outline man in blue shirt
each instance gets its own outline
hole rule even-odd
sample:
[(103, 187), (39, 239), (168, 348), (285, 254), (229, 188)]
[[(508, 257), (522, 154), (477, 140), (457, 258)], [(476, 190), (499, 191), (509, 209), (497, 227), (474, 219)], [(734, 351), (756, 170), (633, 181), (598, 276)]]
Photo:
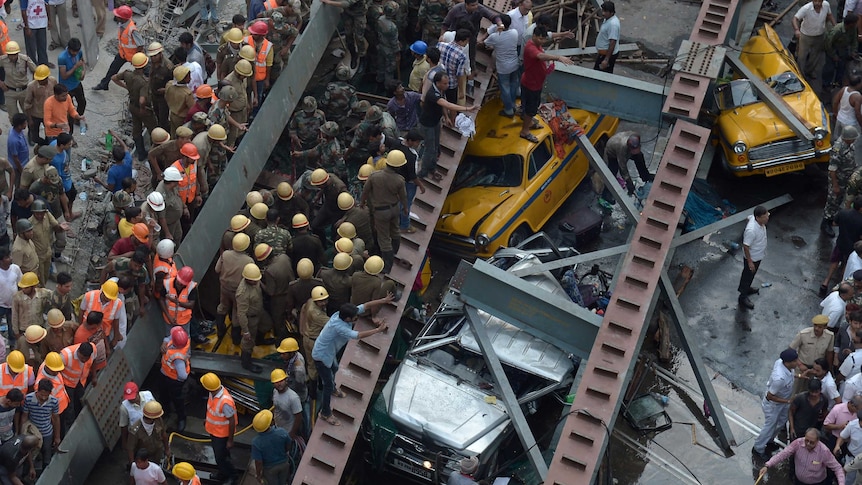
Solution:
[(14, 180), (10, 181), (12, 185), (17, 187), (24, 167), (29, 159), (29, 145), (25, 131), (27, 128), (27, 116), (22, 113), (16, 113), (12, 118), (12, 123), (13, 127), (7, 138), (7, 153), (8, 159), (15, 173)]
[(86, 73), (86, 65), (81, 50), (81, 41), (77, 38), (72, 37), (68, 42), (66, 49), (58, 56), (58, 81), (69, 89), (68, 93), (75, 101), (77, 111), (80, 115), (84, 115), (87, 103), (84, 93), (82, 82)]
[(330, 407), (331, 396), (344, 397), (344, 392), (335, 389), (334, 376), (338, 368), (336, 354), (352, 339), (363, 339), (386, 330), (388, 326), (384, 320), (372, 319), (377, 328), (360, 332), (353, 329), (353, 325), (366, 310), (372, 311), (378, 307), (393, 301), (394, 297), (392, 293), (388, 293), (386, 297), (358, 305), (347, 303), (343, 304), (338, 312), (334, 313), (325, 325), (314, 344), (312, 355), (323, 388), (321, 398), (319, 418), (336, 427), (342, 424), (332, 414)]
[(127, 177), (132, 178), (132, 157), (121, 137), (111, 131), (115, 141), (120, 145), (115, 145), (112, 150), (112, 155), (114, 162), (108, 170), (106, 184), (104, 184), (110, 191), (115, 193), (122, 189), (122, 180)]
[(71, 177), (70, 156), (70, 152), (72, 141), (72, 136), (67, 133), (60, 133), (55, 140), (51, 141), (50, 146), (56, 147), (57, 153), (52, 160), (51, 163), (57, 170), (60, 175), (62, 181), (63, 187), (69, 201), (73, 201), (77, 194)]
[(253, 438), (251, 456), (255, 463), (255, 471), (256, 477), (260, 483), (275, 484), (285, 484), (289, 480), (291, 468), (288, 454), (292, 441), (286, 430), (273, 425), (273, 413), (269, 410), (262, 410), (253, 418), (253, 426), (259, 435)]

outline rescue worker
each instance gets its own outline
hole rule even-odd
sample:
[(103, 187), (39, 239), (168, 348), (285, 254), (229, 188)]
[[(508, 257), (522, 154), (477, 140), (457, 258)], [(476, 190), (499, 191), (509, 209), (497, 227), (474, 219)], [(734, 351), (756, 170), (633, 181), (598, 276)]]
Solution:
[(235, 473), (235, 469), (231, 462), (229, 451), (233, 446), (237, 423), (236, 406), (232, 397), (227, 389), (223, 387), (219, 378), (213, 373), (206, 373), (201, 377), (200, 382), (209, 393), (208, 394), (205, 428), (210, 436), (215, 460), (219, 470), (217, 476), (210, 475), (212, 480), (225, 481), (231, 479)]
[(162, 419), (164, 413), (162, 405), (157, 400), (150, 400), (143, 405), (143, 411), (141, 419), (129, 427), (129, 436), (127, 449), (129, 461), (133, 462), (135, 456), (139, 450), (146, 449), (155, 463), (161, 463), (164, 459), (169, 462), (171, 454), (166, 427)]
[(162, 298), (164, 290), (164, 280), (177, 276), (177, 269), (173, 259), (175, 248), (176, 246), (174, 242), (168, 239), (164, 239), (158, 242), (156, 250), (156, 254), (153, 261), (153, 292), (156, 298)]
[(39, 287), (39, 280), (35, 273), (29, 272), (23, 274), (18, 284), (19, 290), (13, 295), (12, 302), (12, 310), (8, 328), (10, 341), (14, 342), (30, 325), (42, 325), (42, 313), (46, 299), (50, 296), (50, 290)]
[(227, 162), (226, 153), (233, 150), (226, 146), (224, 142), (227, 138), (227, 132), (223, 126), (218, 124), (213, 124), (204, 133), (203, 131), (197, 134), (192, 141), (197, 149), (201, 158), (199, 164), (202, 170), (205, 170), (205, 176), (201, 176), (201, 184), (206, 185), (208, 190), (215, 185)]
[(340, 193), (347, 192), (347, 187), (339, 177), (322, 169), (315, 169), (311, 175), (311, 182), (312, 186), (317, 187), (320, 192), (318, 196), (321, 200), (322, 205), (316, 214), (311, 224), (311, 229), (320, 239), (322, 243), (326, 244), (326, 229), (331, 226), (339, 219), (341, 212), (338, 208), (337, 200)]
[(161, 217), (159, 223), (162, 229), (161, 236), (166, 239), (173, 240), (175, 244), (181, 241), (184, 234), (181, 222), (182, 216), (188, 212), (185, 204), (179, 193), (179, 184), (183, 179), (182, 173), (174, 167), (169, 167), (165, 170), (163, 180), (157, 184), (155, 191), (163, 195), (165, 206), (165, 210), (160, 213)]
[(255, 50), (254, 71), (254, 77), (255, 85), (254, 98), (258, 107), (261, 105), (263, 94), (270, 89), (270, 72), (272, 68), (274, 55), (273, 44), (265, 38), (269, 31), (267, 22), (263, 21), (255, 21), (249, 28), (250, 35), (245, 38), (245, 42)]
[(253, 419), (253, 427), (258, 434), (252, 441), (251, 457), (255, 465), (255, 476), (259, 483), (280, 484), (286, 483), (290, 479), (291, 465), (288, 455), (292, 444), (292, 440), (287, 430), (274, 425), (272, 411), (266, 409), (258, 412)]
[(379, 256), (371, 256), (366, 261), (364, 267), (364, 271), (354, 273), (351, 277), (351, 302), (355, 305), (359, 302), (382, 298), (388, 293), (395, 293), (395, 287), (394, 281), (386, 279), (381, 275), (384, 265), (383, 259)]
[(38, 273), (39, 269), (39, 256), (33, 240), (33, 224), (27, 219), (20, 219), (15, 223), (16, 232), (16, 236), (11, 249), (12, 262), (20, 267), (23, 274), (29, 272)]
[(318, 109), (316, 98), (307, 95), (302, 102), (301, 109), (295, 113), (288, 127), (293, 151), (308, 150), (314, 148), (318, 143), (321, 128), (327, 121), (324, 113)]
[[(279, 8), (282, 10), (290, 10), (290, 13), (283, 13), (280, 11), (273, 11), (271, 15), (273, 31), (268, 36), (273, 45), (274, 56), (272, 69), (270, 71), (270, 85), (274, 85), (280, 75), (284, 70), (289, 60), (291, 49), (299, 34), (299, 29), (301, 28), (302, 18), (296, 14), (291, 5), (287, 4)], [(297, 25), (285, 20), (285, 16), (292, 14), (297, 20)]]
[[(93, 90), (108, 90), (109, 83), (113, 75), (117, 74), (122, 66), (127, 62), (132, 62), (134, 54), (139, 52), (143, 52), (144, 46), (144, 40), (138, 31), (135, 23), (132, 19), (133, 13), (131, 7), (124, 5), (113, 10), (114, 18), (120, 23), (118, 31), (118, 52), (115, 56), (105, 76)], [(99, 35), (104, 32), (104, 13), (99, 21), (97, 12), (97, 23), (96, 30)]]
[[(322, 286), (323, 282), (318, 278), (314, 278), (314, 265), (309, 259), (304, 258), (298, 261), (296, 267), (296, 272), (298, 279), (292, 281), (288, 287), (286, 311), (289, 321), (294, 322), (298, 322), (299, 312), (302, 306), (309, 298), (312, 290), (315, 286)], [(296, 309), (296, 314), (293, 313)]]
[(320, 239), (317, 235), (310, 232), (310, 225), (307, 218), (304, 214), (299, 213), (293, 216), (291, 225), (295, 232), (292, 241), (292, 253), (295, 260), (308, 259), (313, 265), (313, 269), (312, 274), (316, 273), (324, 257), (324, 250), (323, 245)]
[[(148, 160), (152, 175), (153, 182), (163, 178), (163, 172), (175, 158), (164, 157), (157, 157), (156, 154), (166, 149), (161, 147), (168, 144), (171, 140), (170, 134), (163, 128), (157, 127), (150, 133), (151, 143), (151, 148), (148, 154)], [(178, 153), (178, 149), (175, 151)]]
[(195, 271), (189, 266), (185, 266), (177, 271), (176, 277), (168, 277), (163, 280), (164, 296), (159, 302), (167, 329), (165, 334), (171, 334), (174, 327), (179, 327), (189, 335), (193, 309), (197, 300), (197, 283), (193, 281)]
[(96, 346), (96, 352), (93, 358), (93, 369), (97, 373), (107, 366), (107, 359), (112, 349), (111, 345), (108, 342), (108, 334), (104, 331), (102, 326), (103, 316), (102, 312), (98, 311), (91, 311), (76, 331), (75, 336), (74, 343), (79, 343), (90, 342)]
[(292, 248), (290, 232), (280, 226), (279, 210), (273, 208), (267, 210), (265, 215), (266, 221), (266, 226), (254, 235), (255, 245), (265, 244), (271, 247), (274, 255), (281, 255), (288, 254)]
[(40, 325), (29, 325), (17, 341), (16, 348), (24, 354), (26, 363), (33, 368), (38, 368), (43, 361), (43, 356), (47, 354), (44, 339), (47, 334), (47, 330)]
[(391, 0), (383, 4), (383, 14), (377, 19), (376, 26), (376, 30), (378, 39), (377, 52), (377, 58), (379, 62), (376, 79), (379, 84), (387, 85), (397, 77), (400, 72), (399, 68), (401, 47), (399, 41), (399, 29), (394, 20), (399, 10), (399, 4)]
[(374, 226), (377, 238), (377, 243), (381, 251), (384, 263), (383, 273), (388, 274), (391, 270), (395, 256), (400, 246), (400, 232), (399, 203), (404, 216), (409, 216), (407, 203), (405, 179), (394, 170), (406, 164), (406, 158), (401, 150), (392, 150), (386, 158), (386, 168), (370, 175), (365, 185), (360, 202), (361, 206), (370, 206), (374, 213)]
[(236, 64), (233, 71), (223, 78), (222, 83), (231, 86), (237, 94), (235, 100), (230, 103), (228, 107), (230, 117), (238, 124), (231, 124), (228, 134), (227, 143), (230, 146), (234, 146), (241, 130), (246, 131), (245, 125), (248, 121), (251, 106), (255, 104), (255, 100), (248, 98), (247, 92), (248, 78), (253, 75), (253, 69), (251, 63), (244, 59), (240, 59)]
[(171, 331), (163, 346), (161, 360), (161, 372), (162, 376), (161, 391), (161, 400), (166, 403), (171, 403), (177, 415), (177, 431), (181, 432), (185, 429), (186, 421), (185, 401), (183, 395), (183, 387), (190, 373), (190, 357), (191, 353), (189, 336), (181, 326), (174, 326)]
[(195, 101), (193, 92), (189, 86), (191, 78), (190, 69), (182, 64), (174, 68), (173, 73), (173, 81), (167, 84), (165, 92), (165, 99), (169, 109), (170, 131), (175, 132), (178, 128), (184, 124), (187, 113)]
[(248, 263), (242, 271), (242, 279), (236, 291), (236, 320), (238, 325), (233, 328), (241, 330), (241, 360), (243, 368), (254, 373), (261, 373), (261, 367), (252, 363), (252, 352), (259, 335), (263, 335), (272, 328), (272, 323), (263, 307), (263, 297), (259, 282), (262, 278), (260, 270), (254, 263)]
[(100, 289), (90, 291), (84, 294), (80, 306), (79, 321), (84, 322), (90, 312), (98, 312), (102, 313), (102, 329), (106, 337), (110, 337), (109, 345), (112, 349), (123, 338), (119, 331), (120, 323), (120, 318), (125, 315), (125, 309), (122, 301), (118, 299), (119, 293), (119, 287), (116, 282), (109, 280), (102, 284)]
[(0, 364), (0, 396), (6, 396), (13, 389), (18, 389), (25, 395), (33, 390), (35, 382), (35, 373), (33, 367), (27, 364), (23, 353), (17, 350), (13, 350), (8, 354), (4, 363)]
[(280, 340), (287, 337), (288, 330), (285, 324), (286, 320), (286, 312), (287, 294), (289, 285), (295, 278), (293, 267), (290, 257), (285, 254), (276, 254), (272, 247), (266, 244), (258, 244), (255, 248), (255, 257), (262, 272), (261, 288), (264, 295), (264, 307), (272, 321), (276, 337)]
[(319, 142), (311, 148), (306, 150), (291, 152), (291, 157), (298, 160), (303, 163), (306, 170), (313, 170), (321, 168), (340, 177), (347, 178), (347, 168), (343, 156), (343, 150), (338, 138), (339, 127), (337, 123), (329, 121), (322, 124), (319, 129)]
[(132, 138), (135, 144), (138, 160), (144, 160), (148, 157), (144, 146), (143, 135), (143, 128), (146, 127), (148, 133), (152, 133), (158, 124), (150, 101), (151, 97), (149, 82), (144, 70), (149, 64), (149, 58), (142, 52), (137, 52), (132, 57), (131, 62), (134, 69), (113, 75), (111, 79), (114, 83), (128, 91), (128, 107), (132, 120)]
[(282, 340), (276, 350), (280, 355), (282, 362), (282, 366), (287, 374), (287, 384), (298, 396), (303, 407), (303, 425), (301, 433), (303, 437), (308, 437), (310, 430), (310, 404), (308, 398), (309, 393), (307, 384), (308, 376), (304, 357), (299, 350), (298, 342), (293, 338), (287, 338)]
[(346, 237), (342, 237), (337, 240), (334, 245), (334, 249), (336, 250), (336, 255), (343, 253), (348, 255), (351, 259), (351, 265), (346, 272), (350, 275), (356, 272), (364, 270), (364, 265), (365, 259), (361, 256), (355, 253), (353, 243), (351, 239)]
[(330, 295), (327, 306), (327, 313), (333, 313), (339, 309), (343, 303), (350, 303), (351, 285), (351, 275), (349, 271), (354, 260), (346, 253), (338, 252), (333, 259), (333, 268), (321, 268), (319, 275)]
[[(38, 367), (38, 371), (36, 375), (36, 382), (47, 379), (54, 385), (50, 394), (58, 400), (58, 413), (60, 417), (61, 429), (61, 437), (65, 436), (67, 430), (73, 420), (69, 419), (71, 416), (71, 412), (67, 412), (70, 408), (70, 399), (68, 394), (61, 374), (64, 369), (62, 358), (58, 352), (49, 352), (45, 357), (44, 362)], [(127, 430), (121, 426), (121, 432), (123, 433)], [(124, 439), (123, 442), (125, 446), (125, 434), (123, 434)]]
[(70, 399), (71, 413), (70, 419), (74, 420), (82, 409), (82, 401), (85, 387), (88, 381), (96, 385), (96, 379), (92, 356), (95, 352), (95, 345), (85, 341), (85, 343), (75, 344), (66, 347), (60, 352), (64, 368), (61, 372), (66, 391)]
[(280, 182), (276, 189), (276, 197), (274, 201), (273, 208), (278, 210), (280, 220), (284, 222), (291, 221), (296, 214), (305, 214), (309, 213), (309, 208), (307, 203), (302, 197), (294, 197), (294, 191), (292, 186), (287, 182)]
[(217, 66), (217, 78), (220, 82), (229, 73), (233, 71), (236, 64), (240, 58), (240, 49), (245, 45), (243, 41), (243, 33), (241, 29), (235, 27), (228, 30), (225, 34), (226, 42), (218, 47), (215, 61)]
[(45, 338), (46, 351), (58, 353), (64, 348), (72, 344), (74, 339), (74, 334), (77, 328), (76, 323), (65, 317), (62, 311), (56, 308), (51, 308), (47, 314), (47, 318), (49, 329)]
[(232, 248), (234, 235), (242, 233), (248, 235), (251, 240), (251, 236), (245, 231), (251, 225), (251, 220), (246, 216), (238, 213), (231, 218), (229, 229), (225, 231), (222, 237), (220, 248), (221, 253)]
[(71, 228), (67, 222), (59, 223), (49, 211), (47, 203), (43, 200), (35, 200), (31, 206), (32, 215), (29, 220), (33, 228), (33, 236), (32, 241), (39, 259), (39, 264), (37, 274), (41, 282), (48, 282), (52, 257), (56, 252), (62, 252), (66, 245), (65, 232)]
[[(316, 340), (329, 318), (326, 309), (329, 297), (327, 289), (323, 286), (315, 286), (310, 292), (309, 298), (304, 302), (300, 311), (299, 321), (300, 331), (303, 343), (303, 350), (306, 356), (310, 357)], [(317, 389), (316, 382), (318, 375), (317, 369), (314, 365), (307, 368), (309, 382), (308, 388), (313, 394)]]
[(13, 115), (19, 113), (25, 113), (24, 104), (26, 87), (30, 79), (29, 73), (34, 75), (37, 67), (33, 60), (21, 52), (19, 44), (14, 41), (9, 41), (5, 48), (5, 55), (0, 56), (0, 66), (5, 72), (5, 79), (0, 83), (5, 95), (5, 108), (11, 124)]
[(348, 48), (351, 55), (351, 69), (357, 69), (367, 54), (368, 44), (365, 37), (367, 22), (366, 18), (368, 7), (367, 1), (361, 0), (320, 0), (325, 4), (334, 6), (342, 9), (342, 21), (344, 25)]
[(349, 67), (345, 65), (339, 65), (335, 71), (336, 81), (328, 83), (319, 106), (326, 115), (328, 120), (335, 122), (343, 130), (345, 127), (345, 122), (350, 115), (352, 107), (358, 103), (358, 99), (356, 95), (356, 88), (348, 82), (351, 76), (351, 72)]
[(150, 69), (148, 86), (154, 114), (157, 120), (157, 126), (164, 127), (169, 127), (169, 109), (165, 97), (166, 86), (173, 76), (173, 71), (174, 67), (173, 63), (164, 56), (164, 48), (162, 44), (158, 42), (151, 42), (148, 47), (146, 53), (150, 60)]
[(50, 75), (50, 70), (46, 64), (37, 66), (32, 82), (31, 80), (27, 85), (23, 104), (24, 112), (28, 117), (29, 139), (31, 143), (37, 143), (43, 145), (48, 143), (40, 136), (40, 129), (44, 121), (44, 103), (47, 98), (53, 96), (53, 88), (57, 83), (57, 79)]
[(154, 400), (152, 393), (148, 391), (141, 391), (135, 382), (129, 381), (124, 386), (121, 404), (119, 410), (119, 424), (121, 432), (121, 440), (122, 448), (128, 453), (129, 448), (128, 444), (129, 432), (129, 427), (135, 424), (141, 420), (143, 416), (143, 407), (148, 402)]
[[(339, 196), (338, 204), (339, 208), (342, 212), (342, 216), (336, 224), (336, 227), (341, 227), (344, 223), (349, 223), (353, 225), (355, 234), (364, 242), (364, 251), (373, 252), (377, 246), (374, 241), (371, 215), (368, 207), (361, 207), (355, 204), (353, 197), (348, 198), (343, 196)], [(356, 247), (356, 240), (354, 244)]]
[(189, 462), (181, 462), (174, 465), (172, 469), (172, 473), (179, 482), (179, 485), (201, 485), (201, 480), (198, 476), (194, 467)]
[(106, 281), (111, 277), (119, 278), (124, 276), (129, 278), (134, 288), (123, 300), (123, 305), (129, 317), (128, 322), (131, 326), (138, 316), (143, 316), (149, 301), (147, 294), (147, 288), (150, 282), (149, 271), (146, 266), (149, 258), (140, 251), (136, 251), (129, 257), (119, 257), (109, 261), (103, 270), (102, 280)]
[(368, 256), (365, 242), (362, 238), (358, 237), (356, 229), (353, 223), (349, 222), (341, 222), (337, 227), (336, 233), (341, 237), (350, 239), (353, 243), (354, 247), (353, 255), (358, 255), (364, 258)]
[(111, 248), (108, 254), (108, 261), (120, 257), (131, 257), (141, 246), (145, 247), (149, 247), (150, 237), (150, 228), (144, 223), (140, 222), (134, 224), (132, 228), (132, 234), (128, 237), (118, 239)]
[(251, 223), (245, 231), (254, 242), (259, 232), (266, 227), (266, 215), (269, 207), (261, 201), (249, 206), (249, 212)]
[[(247, 234), (239, 233), (234, 235), (231, 249), (223, 252), (216, 263), (215, 270), (219, 277), (220, 298), (217, 313), (216, 323), (218, 331), (218, 338), (221, 339), (226, 334), (226, 315), (231, 314), (232, 328), (236, 328), (236, 291), (242, 279), (242, 273), (245, 267), (255, 261), (245, 252), (250, 244), (250, 239)], [(239, 345), (239, 335), (234, 340), (235, 345)]]
[(184, 177), (179, 181), (178, 188), (179, 195), (185, 205), (185, 211), (189, 213), (189, 217), (193, 219), (197, 209), (202, 204), (203, 188), (203, 181), (204, 177), (198, 177), (198, 173), (197, 161), (200, 157), (197, 149), (193, 143), (187, 143), (180, 148), (181, 157), (173, 163), (172, 167), (177, 169)]

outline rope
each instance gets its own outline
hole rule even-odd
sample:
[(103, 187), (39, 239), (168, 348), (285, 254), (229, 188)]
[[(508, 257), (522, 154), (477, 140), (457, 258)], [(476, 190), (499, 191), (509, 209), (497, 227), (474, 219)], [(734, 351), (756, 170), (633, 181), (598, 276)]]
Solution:
[[(172, 432), (169, 436), (168, 444), (171, 445), (174, 438), (176, 436), (183, 439), (187, 441), (201, 443), (207, 443), (211, 442), (211, 439), (205, 438), (194, 438), (183, 435), (178, 432)], [(253, 428), (253, 424), (251, 424), (235, 433), (234, 437), (238, 436)], [(274, 410), (274, 406), (269, 408), (270, 411)]]

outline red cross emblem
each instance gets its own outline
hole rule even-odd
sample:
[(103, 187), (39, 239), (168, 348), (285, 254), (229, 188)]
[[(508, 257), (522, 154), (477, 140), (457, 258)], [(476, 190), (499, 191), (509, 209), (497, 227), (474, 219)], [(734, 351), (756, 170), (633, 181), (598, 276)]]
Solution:
[(43, 10), (41, 6), (42, 5), (39, 5), (35, 7), (34, 11), (37, 16), (41, 16), (41, 14)]

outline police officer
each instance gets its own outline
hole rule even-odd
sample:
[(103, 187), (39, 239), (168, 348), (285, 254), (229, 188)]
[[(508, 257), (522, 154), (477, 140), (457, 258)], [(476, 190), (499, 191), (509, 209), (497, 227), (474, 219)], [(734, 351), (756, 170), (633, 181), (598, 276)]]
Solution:
[[(313, 277), (314, 266), (310, 260), (303, 258), (298, 261), (296, 272), (297, 278), (289, 284), (286, 297), (286, 311), (288, 318), (291, 322), (297, 322), (299, 310), (310, 296), (312, 289), (316, 286), (321, 286), (325, 283), (318, 278)], [(297, 309), (297, 313), (293, 312)]]
[(337, 202), (338, 195), (343, 192), (347, 192), (347, 187), (344, 183), (337, 175), (330, 173), (323, 169), (315, 169), (311, 175), (311, 185), (319, 189), (322, 203), (311, 224), (311, 229), (320, 239), (325, 245), (326, 239), (326, 229), (334, 224), (339, 218), (341, 214)]
[(223, 84), (231, 86), (237, 94), (236, 99), (229, 104), (228, 109), (231, 117), (237, 124), (231, 123), (229, 130), (227, 141), (227, 145), (233, 146), (239, 135), (241, 126), (248, 122), (251, 104), (248, 97), (248, 78), (252, 76), (253, 70), (251, 63), (245, 59), (240, 59), (236, 64), (233, 71), (223, 78)]
[(158, 126), (169, 127), (169, 110), (164, 95), (167, 83), (171, 80), (174, 67), (173, 63), (163, 55), (164, 47), (158, 42), (152, 42), (148, 47), (146, 53), (150, 59), (149, 88), (153, 110), (156, 118)]
[(325, 267), (320, 269), (319, 276), (329, 293), (329, 300), (327, 306), (327, 312), (331, 314), (339, 310), (342, 304), (350, 302), (351, 288), (351, 275), (348, 270), (352, 268), (353, 260), (349, 254), (340, 252), (335, 255), (332, 268)]
[(241, 364), (243, 368), (254, 373), (261, 373), (261, 367), (252, 363), (252, 354), (258, 334), (262, 335), (273, 327), (263, 306), (263, 297), (259, 282), (263, 278), (260, 269), (253, 263), (248, 263), (242, 271), (242, 280), (239, 284), (236, 291), (236, 320), (241, 332)]
[(278, 210), (280, 220), (286, 224), (291, 221), (296, 214), (309, 214), (309, 208), (307, 202), (301, 197), (294, 197), (295, 194), (292, 186), (287, 182), (282, 182), (277, 185), (276, 192), (277, 197), (274, 199), (273, 208)]
[[(5, 80), (0, 82), (0, 86), (5, 92), (5, 106), (10, 122), (15, 114), (24, 112), (25, 91), (30, 78), (29, 74), (35, 74), (37, 66), (27, 55), (21, 53), (20, 45), (14, 41), (9, 41), (5, 47), (6, 55), (0, 56), (0, 68), (5, 70)], [(27, 162), (22, 160), (22, 164)]]
[(226, 42), (219, 47), (216, 54), (217, 78), (220, 81), (226, 77), (229, 73), (233, 71), (236, 64), (240, 59), (240, 50), (245, 44), (243, 40), (243, 31), (235, 27), (228, 30), (225, 36)]
[(194, 105), (195, 101), (194, 94), (189, 85), (191, 78), (191, 71), (187, 66), (179, 65), (174, 68), (173, 73), (173, 81), (166, 86), (165, 97), (169, 110), (170, 128), (173, 133), (185, 123), (185, 119), (190, 108)]
[(292, 241), (292, 253), (295, 261), (300, 261), (307, 258), (313, 265), (314, 273), (319, 268), (324, 256), (324, 250), (323, 245), (318, 236), (309, 231), (309, 222), (304, 214), (297, 214), (293, 217), (292, 226), (295, 232)]
[(132, 137), (135, 143), (138, 160), (145, 160), (147, 155), (144, 146), (143, 135), (143, 127), (147, 128), (148, 133), (152, 133), (158, 124), (150, 102), (149, 82), (144, 71), (150, 62), (146, 54), (139, 52), (133, 55), (131, 62), (134, 69), (113, 75), (111, 79), (114, 83), (128, 91), (128, 106), (132, 120)]
[(289, 125), (289, 132), (292, 145), (295, 150), (307, 150), (316, 146), (319, 138), (320, 129), (326, 121), (326, 117), (324, 113), (318, 109), (316, 98), (307, 95), (303, 100), (302, 105), (302, 109), (296, 112)]
[(383, 278), (381, 273), (384, 266), (384, 262), (382, 258), (378, 256), (371, 256), (365, 263), (364, 270), (354, 273), (351, 277), (351, 303), (358, 304), (357, 302), (369, 301), (384, 297), (389, 293), (395, 293), (395, 285), (393, 281)]
[(246, 229), (251, 225), (251, 221), (246, 215), (238, 214), (231, 217), (230, 226), (228, 230), (226, 230), (222, 237), (220, 252), (230, 250), (233, 246), (233, 240), (235, 235), (241, 233), (248, 235)]
[[(242, 279), (243, 270), (249, 264), (253, 264), (252, 258), (245, 252), (250, 244), (250, 239), (247, 234), (239, 233), (234, 235), (232, 242), (232, 249), (223, 252), (217, 261), (215, 270), (219, 275), (220, 300), (218, 305), (216, 322), (219, 339), (226, 334), (226, 315), (231, 312), (231, 321), (235, 322), (236, 292)], [(239, 335), (237, 325), (232, 325), (236, 330), (231, 333), (235, 344), (239, 345)]]
[(266, 211), (266, 227), (260, 230), (255, 236), (255, 244), (266, 244), (272, 248), (272, 252), (276, 255), (286, 254), (290, 252), (291, 248), (291, 237), (289, 231), (279, 225), (280, 221), (279, 213), (277, 209), (272, 208)]
[(766, 458), (765, 448), (785, 426), (792, 397), (792, 391), (794, 380), (794, 371), (799, 364), (798, 353), (794, 350), (789, 348), (781, 352), (779, 359), (774, 362), (771, 374), (767, 384), (767, 390), (761, 404), (764, 414), (765, 423), (754, 443), (752, 453), (762, 458)]
[[(342, 212), (342, 218), (335, 224), (339, 227), (345, 223), (350, 223), (354, 226), (355, 237), (359, 237), (364, 242), (365, 250), (370, 252), (374, 252), (376, 245), (373, 235), (371, 215), (368, 207), (363, 207), (357, 206), (352, 196), (350, 198), (346, 197), (340, 196), (339, 203), (339, 208)], [(343, 237), (350, 237), (343, 235), (339, 233)]]
[[(329, 297), (328, 290), (323, 286), (319, 285), (312, 288), (309, 293), (309, 297), (305, 300), (301, 309), (299, 319), (304, 351), (306, 356), (310, 358), (315, 342), (323, 328), (329, 319), (326, 309)], [(317, 373), (316, 369), (313, 365), (308, 368), (308, 377), (310, 381), (316, 381), (317, 377)], [(316, 385), (310, 384), (308, 389), (316, 391)]]
[(289, 256), (283, 253), (279, 254), (275, 253), (273, 247), (267, 244), (258, 244), (255, 248), (255, 257), (262, 272), (261, 286), (264, 294), (264, 306), (272, 320), (277, 338), (282, 339), (287, 337), (287, 328), (285, 324), (288, 286), (295, 278), (292, 262)]
[(400, 247), (399, 214), (399, 203), (404, 216), (408, 215), (408, 209), (405, 184), (404, 178), (396, 172), (395, 168), (403, 166), (406, 162), (404, 154), (399, 150), (392, 150), (386, 158), (386, 169), (370, 174), (363, 191), (361, 201), (362, 206), (369, 205), (374, 212), (374, 227), (376, 231), (377, 240), (384, 262), (383, 272), (388, 273), (391, 269), (394, 259), (394, 255)]

